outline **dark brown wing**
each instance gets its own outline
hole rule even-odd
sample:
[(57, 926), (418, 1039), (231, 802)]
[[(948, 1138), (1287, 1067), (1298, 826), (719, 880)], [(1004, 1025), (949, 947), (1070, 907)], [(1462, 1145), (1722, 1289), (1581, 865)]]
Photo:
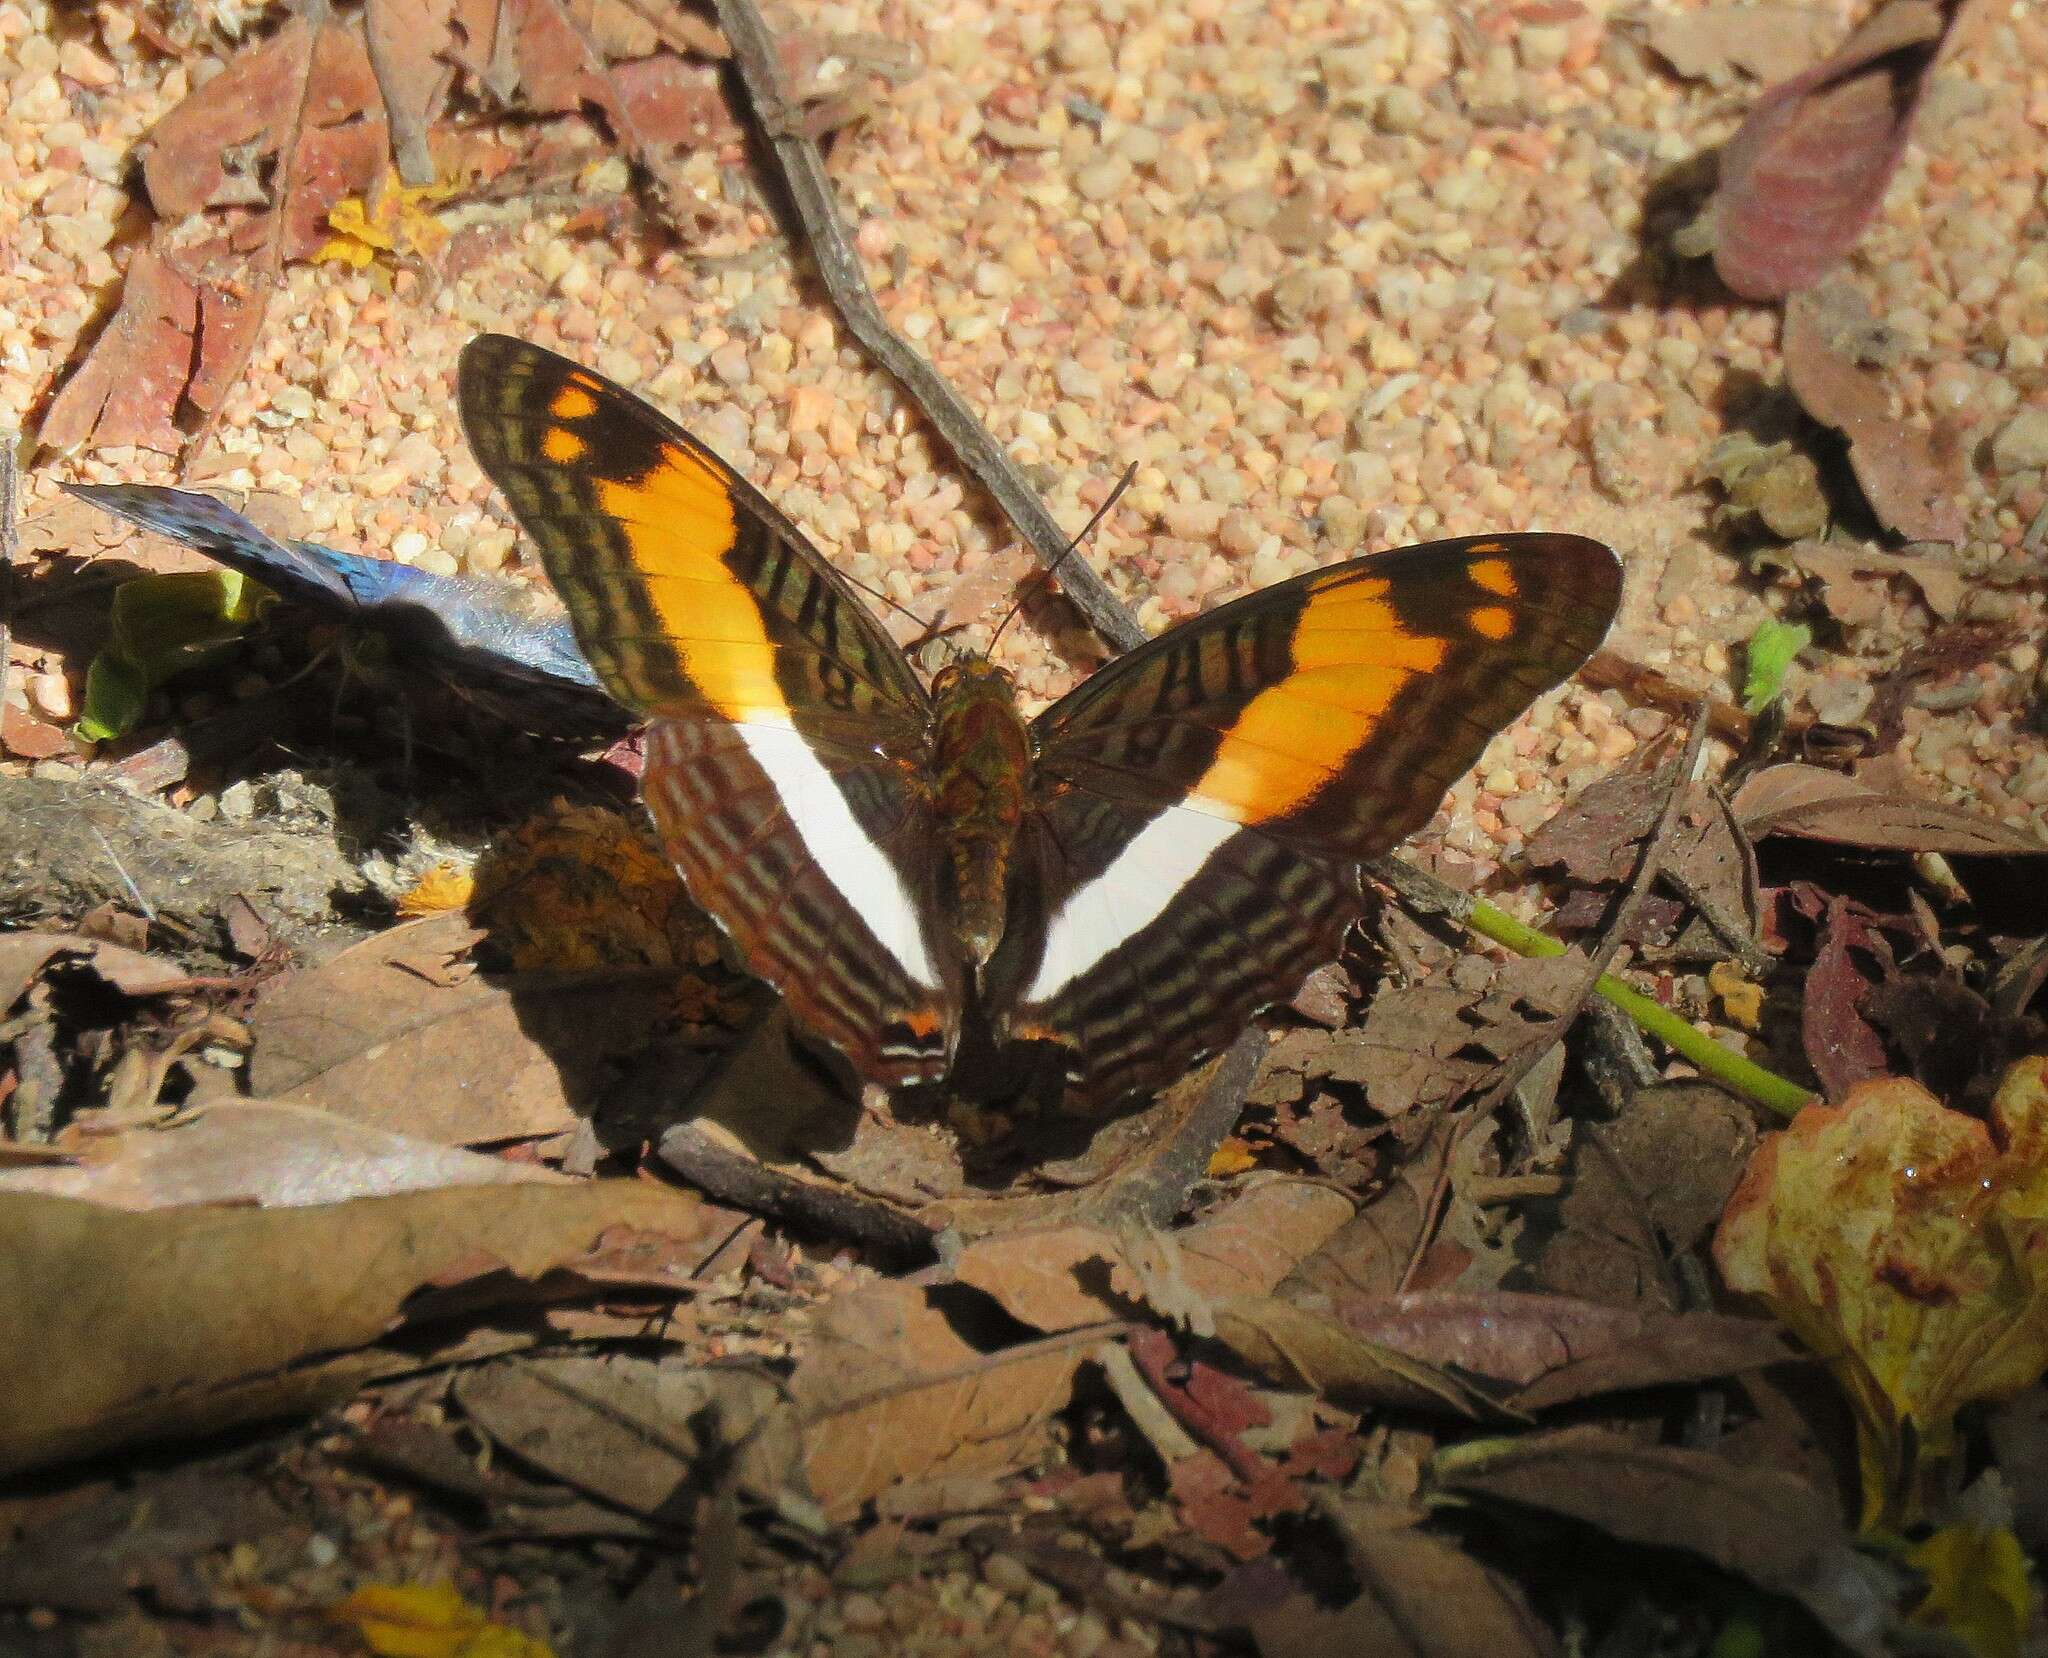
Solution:
[(1569, 535), (1517, 535), (1439, 542), (1351, 561), (1261, 590), (1177, 629), (1108, 665), (1034, 724), (1040, 796), (1032, 827), (1042, 920), (1007, 944), (994, 987), (1009, 1033), (1058, 1041), (1074, 1050), (1078, 1099), (1097, 1105), (1176, 1076), (1194, 1056), (1229, 1040), (1255, 1010), (1291, 995), (1307, 972), (1333, 958), (1355, 907), (1358, 862), (1385, 853), (1425, 822), (1493, 735), (1582, 663), (1603, 638), (1620, 602), (1621, 566), (1606, 546)]
[(484, 335), (465, 348), (460, 369), (461, 414), (477, 457), (539, 547), (551, 580), (567, 604), (580, 646), (612, 695), (650, 721), (643, 793), (693, 897), (729, 931), (752, 968), (782, 991), (798, 1023), (840, 1048), (867, 1079), (893, 1084), (942, 1074), (958, 1027), (962, 972), (931, 912), (932, 813), (913, 777), (926, 754), (929, 698), (898, 648), (841, 577), (781, 514), (715, 455), (639, 399), (589, 370), (520, 340)]

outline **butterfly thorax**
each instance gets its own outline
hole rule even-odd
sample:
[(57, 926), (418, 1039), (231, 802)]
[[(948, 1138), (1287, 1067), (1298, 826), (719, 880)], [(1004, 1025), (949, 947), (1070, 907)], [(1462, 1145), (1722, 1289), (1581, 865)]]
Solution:
[(1010, 868), (1030, 783), (1031, 750), (1028, 729), (1018, 710), (1008, 675), (983, 659), (966, 659), (943, 668), (933, 683), (932, 787), (942, 848), (941, 877), (946, 887), (946, 912), (963, 951), (977, 967), (986, 964), (1004, 933)]

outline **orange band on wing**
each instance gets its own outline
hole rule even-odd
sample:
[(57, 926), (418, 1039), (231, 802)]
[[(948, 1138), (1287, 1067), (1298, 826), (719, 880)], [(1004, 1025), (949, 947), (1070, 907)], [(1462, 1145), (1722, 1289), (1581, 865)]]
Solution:
[(1409, 632), (1386, 597), (1385, 582), (1353, 581), (1311, 594), (1295, 626), (1291, 647), (1293, 672), (1250, 700), (1223, 735), (1209, 768), (1190, 790), (1191, 802), (1241, 822), (1261, 822), (1305, 805), (1364, 746), (1410, 678), (1437, 670), (1450, 647), (1443, 637)]
[(729, 719), (745, 723), (790, 724), (792, 715), (776, 674), (776, 653), (768, 635), (761, 601), (725, 563), (737, 533), (733, 499), (723, 479), (689, 453), (672, 449), (661, 466), (629, 482), (595, 479), (592, 486), (600, 509), (615, 520), (630, 549), (632, 562), (660, 629), (694, 689)]

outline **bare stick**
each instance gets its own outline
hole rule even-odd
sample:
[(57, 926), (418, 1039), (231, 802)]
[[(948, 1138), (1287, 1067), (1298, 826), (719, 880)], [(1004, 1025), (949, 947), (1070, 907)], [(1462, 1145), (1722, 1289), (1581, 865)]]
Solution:
[(722, 1146), (693, 1123), (672, 1125), (662, 1136), (655, 1155), (672, 1171), (719, 1201), (795, 1226), (873, 1247), (896, 1260), (930, 1260), (936, 1253), (935, 1232), (918, 1220), (890, 1206), (849, 1191), (796, 1179)]
[[(783, 90), (776, 41), (753, 0), (713, 0), (749, 98), (779, 166), (820, 275), (836, 308), (859, 343), (901, 383), (968, 472), (989, 492), (1047, 569), (1060, 560), (1070, 540), (1005, 452), (950, 384), (886, 322), (838, 212), (835, 193), (817, 144), (801, 129), (799, 114)], [(1089, 564), (1071, 559), (1059, 577), (1065, 593), (1104, 639), (1121, 651), (1133, 648), (1148, 636)]]
[(11, 624), (14, 607), (14, 570), (18, 549), (18, 432), (0, 427), (0, 710), (4, 708), (11, 681)]

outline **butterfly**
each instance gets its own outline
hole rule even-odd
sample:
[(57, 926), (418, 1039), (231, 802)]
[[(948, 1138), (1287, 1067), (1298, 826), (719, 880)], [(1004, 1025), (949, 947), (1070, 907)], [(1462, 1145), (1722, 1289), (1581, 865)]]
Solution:
[(208, 555), (295, 603), (385, 632), (411, 660), (430, 663), (484, 710), (543, 734), (575, 737), (611, 735), (619, 723), (617, 709), (578, 650), (567, 619), (536, 609), (532, 589), (510, 581), (436, 574), (390, 560), (341, 551), (308, 541), (280, 541), (213, 496), (165, 486), (64, 484), (62, 489), (102, 510)]
[(1050, 1073), (1069, 1110), (1096, 1114), (1174, 1079), (1334, 957), (1362, 902), (1360, 867), (1421, 827), (1492, 736), (1582, 663), (1603, 639), (1621, 598), (1620, 561), (1600, 542), (1559, 533), (1469, 537), (1356, 558), (1254, 592), (1152, 638), (1027, 722), (1000, 667), (962, 655), (925, 682), (851, 586), (771, 503), (704, 445), (629, 392), (571, 361), (517, 339), (484, 334), (462, 352), (460, 414), (476, 457), (537, 545), (587, 659), (611, 695), (645, 721), (644, 801), (688, 889), (808, 1032), (841, 1054), (859, 1079), (891, 1088), (940, 1082), (996, 1095)]

